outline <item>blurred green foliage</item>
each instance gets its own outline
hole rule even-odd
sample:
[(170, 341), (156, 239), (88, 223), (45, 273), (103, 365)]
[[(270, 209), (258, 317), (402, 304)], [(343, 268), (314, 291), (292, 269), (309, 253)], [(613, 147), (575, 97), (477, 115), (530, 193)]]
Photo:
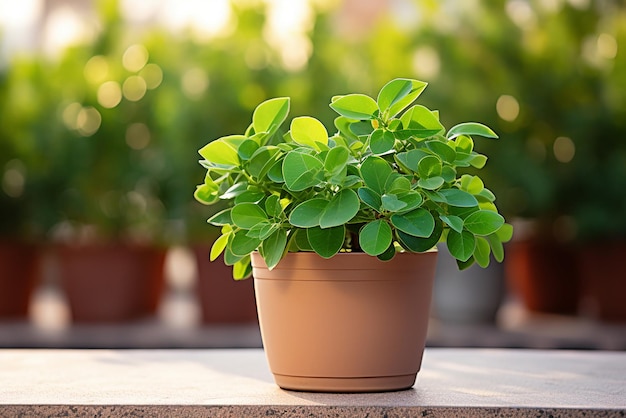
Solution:
[[(109, 239), (140, 238), (166, 241), (207, 239), (206, 209), (193, 200), (193, 190), (205, 175), (198, 164), (188, 164), (207, 141), (246, 128), (251, 110), (264, 99), (279, 96), (292, 96), (292, 115), (317, 114), (326, 125), (332, 125), (333, 112), (327, 105), (332, 94), (343, 91), (374, 92), (384, 81), (397, 77), (419, 78), (431, 83), (422, 101), (429, 107), (443, 110), (443, 123), (451, 126), (463, 120), (481, 120), (501, 134), (500, 144), (481, 143), (478, 150), (492, 156), (483, 173), (487, 184), (500, 198), (498, 205), (507, 218), (518, 216), (539, 219), (569, 238), (626, 237), (626, 61), (622, 48), (626, 43), (626, 11), (621, 1), (501, 0), (479, 3), (398, 1), (363, 23), (367, 30), (352, 32), (341, 22), (351, 2), (341, 2), (316, 14), (313, 28), (308, 35), (314, 48), (305, 68), (296, 71), (284, 69), (278, 51), (264, 39), (265, 9), (261, 2), (234, 2), (236, 31), (204, 41), (156, 27), (138, 30), (122, 20), (115, 0), (97, 2), (102, 29), (95, 41), (68, 49), (54, 59), (41, 55), (18, 57), (0, 71), (0, 235), (17, 234), (46, 239), (56, 232), (85, 230)], [(123, 56), (135, 45), (142, 45), (148, 53), (145, 65), (123, 66)], [(115, 100), (129, 79), (134, 80), (136, 98)]]

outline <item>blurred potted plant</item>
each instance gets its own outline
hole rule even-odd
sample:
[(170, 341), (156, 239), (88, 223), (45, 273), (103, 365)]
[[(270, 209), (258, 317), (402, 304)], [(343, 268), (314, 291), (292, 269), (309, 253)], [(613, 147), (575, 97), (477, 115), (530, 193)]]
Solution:
[(333, 97), (330, 107), (340, 115), (334, 122), (338, 132), (330, 137), (324, 124), (310, 116), (295, 117), (285, 135), (279, 129), (289, 114), (290, 98), (269, 99), (256, 107), (251, 124), (243, 135), (230, 135), (212, 141), (199, 151), (207, 171), (204, 183), (196, 187), (195, 198), (208, 205), (226, 201), (231, 206), (208, 219), (223, 230), (211, 249), (211, 260), (223, 253), (225, 263), (232, 265), (234, 279), (244, 279), (253, 274), (262, 335), (269, 363), (278, 386), (291, 389), (333, 391), (371, 391), (407, 388), (414, 384), (424, 346), (437, 253), (434, 246), (442, 240), (462, 269), (475, 263), (486, 266), (492, 253), (499, 262), (503, 259), (503, 244), (513, 232), (493, 203), (495, 198), (479, 177), (457, 172), (464, 167), (483, 168), (487, 157), (474, 151), (471, 135), (497, 137), (488, 127), (475, 123), (458, 124), (446, 132), (436, 113), (421, 105), (409, 107), (426, 87), (426, 82), (396, 78), (385, 85), (375, 99), (360, 93)]

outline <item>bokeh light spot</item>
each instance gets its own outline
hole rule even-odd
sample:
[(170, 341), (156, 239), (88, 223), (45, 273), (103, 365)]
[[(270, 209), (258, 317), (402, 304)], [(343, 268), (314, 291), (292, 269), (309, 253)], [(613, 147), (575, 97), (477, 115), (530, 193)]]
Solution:
[(559, 162), (566, 163), (570, 162), (574, 158), (576, 149), (574, 143), (571, 138), (565, 137), (558, 137), (554, 142), (553, 146), (553, 150), (555, 157)]
[(511, 122), (515, 121), (519, 115), (520, 109), (519, 103), (516, 98), (510, 95), (501, 95), (498, 99), (496, 103), (496, 110), (500, 118), (506, 121)]
[(145, 81), (142, 77), (138, 76), (129, 76), (124, 82), (122, 86), (123, 95), (127, 100), (132, 101), (137, 101), (141, 100), (144, 96), (147, 89), (147, 85)]
[(147, 63), (149, 56), (149, 54), (147, 50), (144, 46), (139, 44), (135, 44), (127, 48), (123, 55), (122, 59), (122, 63), (125, 69), (132, 72), (137, 72), (141, 70)]
[(202, 97), (209, 85), (209, 79), (207, 74), (202, 68), (192, 68), (184, 73), (181, 79), (181, 81), (183, 92), (187, 97), (193, 100), (197, 100)]
[(125, 139), (128, 146), (133, 149), (138, 150), (144, 149), (149, 144), (151, 137), (149, 129), (144, 123), (134, 123), (129, 125), (126, 131)]
[(92, 135), (96, 133), (100, 127), (102, 120), (100, 113), (94, 108), (90, 106), (84, 107), (79, 111), (76, 121), (76, 126), (79, 133), (83, 136), (87, 137)]
[(109, 73), (109, 65), (105, 57), (100, 55), (96, 55), (89, 59), (85, 65), (84, 69), (84, 73), (86, 80), (94, 84), (99, 84), (106, 80)]
[(138, 75), (145, 80), (147, 89), (151, 90), (156, 88), (162, 83), (163, 77), (163, 72), (160, 66), (154, 63), (150, 63), (145, 66)]
[(109, 81), (102, 84), (99, 88), (97, 94), (98, 103), (102, 106), (106, 108), (113, 108), (118, 105), (121, 101), (122, 97), (122, 93), (120, 85), (115, 81)]

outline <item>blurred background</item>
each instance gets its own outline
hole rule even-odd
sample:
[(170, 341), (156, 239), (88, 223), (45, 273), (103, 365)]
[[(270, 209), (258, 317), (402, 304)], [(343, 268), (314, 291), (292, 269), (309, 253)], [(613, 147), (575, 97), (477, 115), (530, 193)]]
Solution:
[(260, 347), (251, 281), (235, 283), (222, 263), (208, 263), (208, 250), (217, 233), (205, 221), (216, 209), (197, 204), (191, 195), (204, 176), (197, 150), (212, 139), (246, 129), (256, 104), (275, 96), (292, 96), (292, 115), (314, 114), (331, 127), (334, 114), (328, 105), (332, 95), (354, 91), (374, 95), (386, 81), (400, 76), (430, 82), (420, 102), (439, 111), (445, 127), (466, 121), (482, 121), (501, 135), (499, 141), (479, 140), (476, 147), (490, 157), (483, 173), (487, 186), (495, 192), (501, 212), (515, 224), (515, 237), (507, 246), (505, 264), (458, 274), (449, 256), (440, 257), (428, 344), (432, 346), (471, 346), (626, 350), (626, 107), (626, 4), (620, 0), (498, 0), (490, 1), (370, 0), (0, 0), (0, 347)]

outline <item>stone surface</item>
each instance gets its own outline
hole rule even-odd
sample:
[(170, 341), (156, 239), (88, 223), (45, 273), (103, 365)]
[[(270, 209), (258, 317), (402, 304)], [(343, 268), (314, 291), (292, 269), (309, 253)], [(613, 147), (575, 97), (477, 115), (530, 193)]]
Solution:
[(144, 416), (227, 417), (254, 416), (398, 416), (508, 416), (626, 416), (626, 352), (518, 350), (492, 349), (430, 349), (426, 350), (422, 369), (414, 388), (406, 391), (372, 394), (331, 394), (284, 391), (276, 386), (267, 367), (263, 351), (258, 349), (212, 350), (0, 350), (0, 417), (27, 416)]

